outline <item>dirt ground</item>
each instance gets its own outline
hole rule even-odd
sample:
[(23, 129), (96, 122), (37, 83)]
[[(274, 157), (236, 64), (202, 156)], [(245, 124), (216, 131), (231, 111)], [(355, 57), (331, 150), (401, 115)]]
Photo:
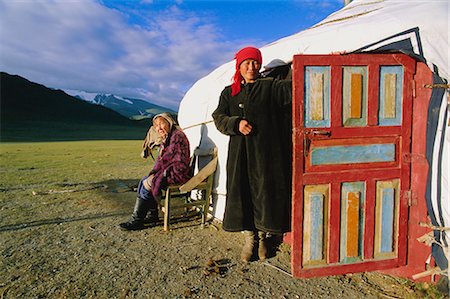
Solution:
[(134, 204), (134, 192), (119, 192), (110, 185), (106, 188), (69, 193), (31, 194), (30, 190), (0, 190), (6, 200), (2, 200), (0, 232), (1, 269), (0, 282), (0, 298), (445, 298), (443, 294), (436, 291), (434, 286), (376, 273), (367, 273), (308, 279), (297, 279), (290, 276), (290, 247), (286, 244), (281, 244), (273, 257), (264, 262), (258, 261), (245, 264), (239, 260), (240, 249), (243, 238), (242, 234), (224, 232), (216, 222), (211, 222), (202, 229), (199, 218), (194, 216), (186, 219), (180, 219), (172, 225), (170, 232), (163, 232), (162, 225), (135, 232), (122, 231), (116, 225), (122, 221), (127, 220)]

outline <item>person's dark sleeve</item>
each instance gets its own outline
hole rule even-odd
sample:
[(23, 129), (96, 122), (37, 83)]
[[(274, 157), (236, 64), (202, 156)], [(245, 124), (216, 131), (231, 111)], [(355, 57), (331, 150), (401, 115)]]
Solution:
[(286, 106), (290, 106), (292, 103), (292, 81), (290, 80), (274, 80), (273, 84), (273, 88), (272, 90), (276, 99), (277, 99), (278, 105), (283, 107)]
[(238, 128), (240, 120), (243, 119), (239, 116), (231, 116), (229, 106), (229, 97), (231, 97), (229, 90), (225, 89), (221, 94), (218, 107), (216, 109), (213, 113), (212, 116), (217, 129), (222, 133), (226, 135), (236, 135), (240, 134)]

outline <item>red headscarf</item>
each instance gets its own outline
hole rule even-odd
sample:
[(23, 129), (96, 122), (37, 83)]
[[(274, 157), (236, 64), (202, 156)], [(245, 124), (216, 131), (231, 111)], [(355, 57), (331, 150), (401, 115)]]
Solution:
[(236, 71), (233, 78), (232, 89), (232, 96), (238, 95), (241, 90), (241, 82), (243, 79), (239, 69), (240, 65), (244, 60), (249, 59), (253, 59), (259, 62), (259, 64), (262, 64), (262, 56), (260, 50), (256, 48), (252, 47), (245, 47), (239, 51), (235, 54), (236, 64)]

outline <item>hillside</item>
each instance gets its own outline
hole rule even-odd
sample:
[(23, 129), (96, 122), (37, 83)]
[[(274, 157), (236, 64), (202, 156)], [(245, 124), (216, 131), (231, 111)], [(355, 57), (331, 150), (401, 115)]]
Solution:
[(0, 72), (0, 94), (1, 98), (0, 115), (1, 124), (0, 131), (0, 141), (30, 141), (63, 140), (110, 139), (143, 139), (149, 121), (133, 121), (103, 106), (91, 104), (68, 95), (64, 91), (51, 89), (39, 84), (31, 82), (22, 77)]

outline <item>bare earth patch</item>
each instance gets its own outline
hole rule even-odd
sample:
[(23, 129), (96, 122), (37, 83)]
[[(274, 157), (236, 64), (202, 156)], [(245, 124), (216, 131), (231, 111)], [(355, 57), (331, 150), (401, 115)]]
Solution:
[(211, 223), (202, 230), (198, 217), (173, 224), (172, 232), (164, 233), (161, 226), (135, 232), (125, 232), (117, 228), (117, 223), (127, 218), (132, 206), (132, 199), (126, 209), (121, 209), (119, 215), (95, 214), (63, 219), (45, 219), (23, 226), (19, 224), (1, 227), (2, 276), (0, 283), (2, 298), (75, 298), (79, 297), (102, 298), (381, 298), (424, 298), (429, 295), (408, 280), (372, 273), (367, 273), (311, 279), (295, 279), (290, 276), (290, 246), (281, 243), (275, 256), (264, 262), (259, 261), (245, 264), (238, 260), (243, 235), (236, 233), (227, 233)]

